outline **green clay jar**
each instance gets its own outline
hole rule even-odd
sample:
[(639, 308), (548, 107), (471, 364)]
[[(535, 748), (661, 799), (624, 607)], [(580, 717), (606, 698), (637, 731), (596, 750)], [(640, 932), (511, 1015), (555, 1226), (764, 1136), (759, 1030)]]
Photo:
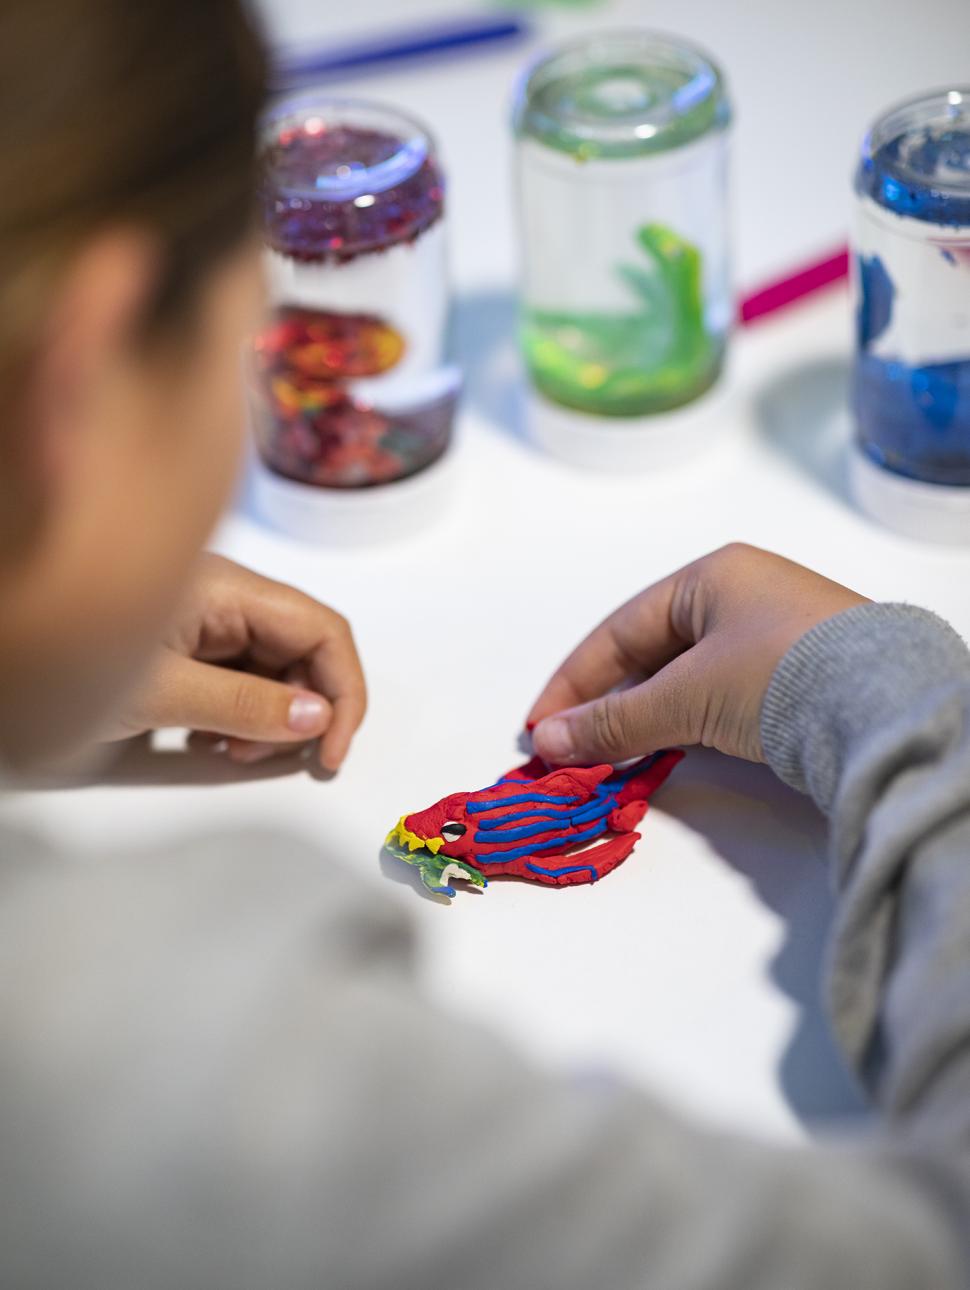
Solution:
[(639, 417), (685, 405), (709, 389), (721, 373), (733, 311), (728, 258), (727, 180), (729, 104), (721, 72), (707, 56), (685, 42), (649, 31), (602, 34), (556, 50), (529, 69), (519, 85), (514, 106), (518, 195), (522, 250), (522, 349), (534, 389), (558, 406), (613, 418)]

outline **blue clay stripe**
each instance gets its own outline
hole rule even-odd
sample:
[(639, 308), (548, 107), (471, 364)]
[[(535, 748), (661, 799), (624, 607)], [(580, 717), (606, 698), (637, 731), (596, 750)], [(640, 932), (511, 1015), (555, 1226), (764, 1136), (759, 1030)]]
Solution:
[(594, 801), (587, 807), (574, 813), (571, 818), (573, 824), (583, 823), (590, 819), (606, 816), (617, 803), (615, 797), (609, 796), (604, 799)]
[[(467, 808), (468, 813), (490, 813), (500, 811), (510, 805), (525, 802), (536, 804), (537, 808), (541, 805), (564, 803), (571, 808), (577, 803), (583, 803), (587, 795), (563, 796), (534, 794), (516, 796), (483, 803), (470, 803)], [(609, 781), (605, 781), (593, 790), (590, 801), (595, 804), (612, 795), (616, 786)], [(537, 809), (517, 814), (493, 815), (487, 826), (495, 828), (495, 821), (536, 815), (540, 813)], [(570, 814), (570, 810), (557, 810), (554, 805), (548, 812), (549, 819), (559, 815), (564, 817)], [(484, 823), (478, 827), (486, 827)]]
[(505, 826), (527, 819), (538, 820), (546, 820), (571, 825), (580, 824), (605, 813), (616, 805), (616, 798), (609, 797), (603, 800), (596, 800), (577, 811), (570, 810), (548, 811), (520, 811), (484, 820), (477, 825), (478, 832), (489, 832), (500, 831), (505, 835)]
[(572, 836), (567, 840), (557, 837), (544, 841), (534, 842), (518, 848), (508, 849), (489, 848), (487, 852), (479, 851), (476, 855), (477, 862), (487, 864), (508, 861), (535, 854), (539, 851), (555, 848), (564, 844), (571, 845), (598, 837), (606, 830), (606, 821), (598, 821), (593, 828)]
[(564, 807), (551, 807), (544, 809), (539, 805), (534, 808), (500, 814), (490, 815), (479, 823), (477, 827), (481, 829), (489, 829), (500, 828), (505, 822), (515, 822), (522, 819), (539, 817), (555, 820), (567, 820), (572, 817), (576, 809), (575, 804), (571, 803)]
[(529, 802), (549, 804), (562, 803), (573, 803), (582, 800), (581, 796), (551, 795), (543, 795), (532, 793), (527, 793), (493, 801), (474, 803), (469, 803), (466, 809), (468, 813), (482, 813), (519, 803)]
[[(494, 845), (511, 841), (553, 833), (562, 833), (564, 825), (572, 827), (594, 820), (600, 823), (604, 822), (610, 810), (610, 802), (594, 802), (579, 812), (557, 819), (550, 823), (536, 822), (517, 828), (501, 827), (508, 818), (493, 822), (489, 831), (490, 835), (484, 842)], [(485, 831), (484, 824), (479, 831)]]
[[(529, 817), (582, 823), (619, 804), (613, 795), (622, 789), (629, 781), (650, 768), (661, 755), (659, 751), (622, 771), (616, 771), (593, 790), (593, 801), (579, 811), (543, 811), (537, 810), (496, 814), (513, 805), (527, 803), (537, 807), (561, 804), (571, 806), (583, 800), (582, 795), (557, 795), (525, 793), (489, 802), (469, 803), (466, 808), (466, 814), (492, 815), (477, 825), (478, 830), (502, 830), (505, 838), (529, 835), (518, 830), (504, 830), (503, 825)], [(527, 849), (521, 848), (516, 851), (503, 853), (514, 857), (527, 853)], [(495, 786), (510, 783), (528, 783), (528, 781), (502, 779)], [(533, 831), (539, 833), (549, 831), (540, 826)]]
[[(563, 830), (561, 821), (550, 823), (538, 822), (520, 827), (496, 830), (491, 833), (486, 842), (494, 847), (507, 842), (550, 834), (562, 836)], [(602, 819), (602, 812), (596, 817)]]
[(476, 826), (480, 832), (485, 831), (500, 830), (506, 824), (512, 824), (525, 819), (545, 819), (553, 821), (568, 821), (573, 818), (572, 812), (568, 810), (556, 812), (552, 811), (538, 811), (526, 810), (483, 820)]
[[(598, 786), (595, 791), (599, 791), (611, 789), (650, 768), (662, 754), (660, 750), (622, 770), (614, 770), (611, 775)], [(519, 784), (525, 786), (538, 781), (523, 780), (518, 778), (506, 777), (495, 782), (491, 787), (496, 787), (507, 784)]]

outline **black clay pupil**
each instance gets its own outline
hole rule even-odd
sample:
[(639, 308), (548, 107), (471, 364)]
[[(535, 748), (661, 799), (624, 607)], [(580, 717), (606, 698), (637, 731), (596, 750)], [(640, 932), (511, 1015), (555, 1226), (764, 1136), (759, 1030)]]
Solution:
[(466, 831), (466, 826), (458, 822), (449, 822), (442, 827), (441, 832), (444, 837), (449, 840), (453, 840), (462, 836)]

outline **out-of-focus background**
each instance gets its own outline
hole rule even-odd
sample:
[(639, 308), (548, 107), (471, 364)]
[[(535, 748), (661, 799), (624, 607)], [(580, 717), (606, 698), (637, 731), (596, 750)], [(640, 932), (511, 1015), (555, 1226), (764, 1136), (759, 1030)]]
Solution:
[(736, 109), (733, 161), (736, 274), (741, 286), (750, 286), (844, 240), (849, 212), (849, 184), (859, 140), (870, 121), (891, 102), (935, 86), (970, 81), (970, 37), (965, 0), (817, 0), (798, 6), (776, 0), (553, 0), (521, 7), (445, 0), (260, 0), (259, 7), (273, 41), (285, 46), (338, 43), (467, 16), (521, 15), (535, 25), (532, 40), (497, 45), (449, 62), (432, 61), (339, 82), (347, 91), (376, 94), (407, 107), (433, 124), (452, 174), (451, 239), (458, 282), (480, 282), (511, 273), (514, 251), (510, 189), (509, 94), (522, 63), (547, 42), (605, 26), (644, 25), (689, 37), (706, 47), (725, 70)]

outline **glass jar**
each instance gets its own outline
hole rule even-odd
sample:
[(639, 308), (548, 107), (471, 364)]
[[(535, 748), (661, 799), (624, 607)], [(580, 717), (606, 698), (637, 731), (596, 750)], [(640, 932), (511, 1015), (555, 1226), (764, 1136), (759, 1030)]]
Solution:
[(855, 183), (854, 282), (857, 310), (857, 340), (852, 396), (858, 446), (865, 459), (894, 474), (924, 483), (967, 488), (970, 500), (970, 87), (930, 93), (892, 108), (876, 122), (864, 141)]
[(444, 180), (429, 133), (402, 113), (370, 103), (301, 95), (278, 102), (264, 121), (260, 150), (260, 204), (272, 314), (254, 345), (251, 387), (256, 440), (264, 464), (281, 477), (326, 489), (358, 489), (395, 481), (423, 470), (443, 454), (449, 442), (460, 384), (457, 370), (444, 362), (449, 299), (445, 257)]
[(726, 195), (729, 106), (721, 73), (711, 60), (687, 43), (652, 32), (603, 33), (560, 49), (533, 66), (520, 84), (514, 107), (523, 266), (522, 348), (534, 389), (557, 405), (606, 417), (635, 417), (685, 405), (712, 386), (721, 370), (733, 311), (729, 276)]

